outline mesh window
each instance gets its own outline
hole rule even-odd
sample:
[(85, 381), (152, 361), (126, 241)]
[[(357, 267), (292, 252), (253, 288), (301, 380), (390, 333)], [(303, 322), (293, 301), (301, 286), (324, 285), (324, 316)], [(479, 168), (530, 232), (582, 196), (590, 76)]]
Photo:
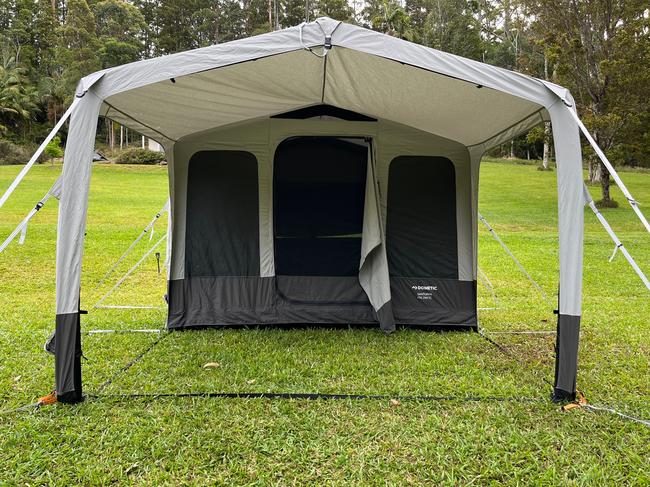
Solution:
[(274, 164), (274, 202), (275, 266), (277, 275), (308, 276), (357, 276), (360, 258), (367, 158), (367, 146), (331, 137), (296, 137), (283, 141), (276, 149)]
[(255, 156), (248, 151), (203, 151), (195, 153), (190, 159), (188, 172), (187, 195), (185, 256), (185, 272), (187, 277), (204, 276), (256, 276), (260, 275), (259, 252), (258, 165)]
[(386, 235), (387, 241), (387, 253), (390, 275), (397, 277), (437, 278), (458, 279), (458, 252), (457, 239), (455, 170), (452, 162), (448, 158), (421, 156), (399, 156), (391, 161), (389, 173), (387, 221)]

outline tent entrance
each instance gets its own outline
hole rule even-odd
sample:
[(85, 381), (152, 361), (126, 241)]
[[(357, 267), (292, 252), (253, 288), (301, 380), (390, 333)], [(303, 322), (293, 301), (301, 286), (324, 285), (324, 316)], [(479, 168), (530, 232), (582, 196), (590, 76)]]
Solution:
[(368, 304), (367, 299), (358, 282), (362, 235), (367, 164), (368, 160), (368, 144), (362, 139), (346, 139), (328, 136), (301, 136), (286, 139), (277, 146), (274, 158), (274, 176), (273, 183), (275, 268), (280, 296), (286, 301), (316, 304)]

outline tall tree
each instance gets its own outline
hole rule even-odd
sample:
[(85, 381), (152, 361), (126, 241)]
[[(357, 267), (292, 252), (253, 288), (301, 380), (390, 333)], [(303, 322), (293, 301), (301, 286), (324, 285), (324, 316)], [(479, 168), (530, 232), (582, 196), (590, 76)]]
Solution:
[(29, 125), (38, 109), (37, 105), (38, 99), (37, 91), (30, 83), (26, 74), (27, 70), (20, 65), (18, 60), (19, 50), (11, 53), (11, 47), (4, 45), (2, 52), (2, 63), (0, 67), (0, 134), (11, 132), (17, 133), (19, 129)]
[(97, 38), (94, 17), (86, 1), (82, 0), (67, 0), (65, 22), (57, 29), (58, 43), (56, 49), (56, 60), (61, 69), (61, 74), (70, 97), (74, 94), (74, 90), (80, 78), (100, 69), (101, 65), (98, 53), (101, 45)]
[[(530, 15), (534, 16), (538, 35), (548, 46), (547, 52), (551, 60), (557, 64), (559, 81), (570, 88), (574, 94), (583, 119), (592, 132), (597, 142), (604, 151), (609, 152), (614, 148), (628, 125), (632, 123), (638, 110), (648, 110), (647, 101), (643, 96), (629, 96), (640, 90), (638, 80), (647, 75), (648, 66), (639, 62), (637, 55), (650, 49), (647, 0), (630, 0), (623, 2), (612, 0), (524, 0)], [(609, 172), (597, 159), (593, 153), (589, 153), (589, 177), (592, 182), (600, 181), (602, 192), (601, 204), (612, 205)]]
[(368, 0), (363, 11), (363, 17), (372, 29), (397, 37), (404, 39), (413, 40), (415, 35), (410, 19), (407, 13), (400, 3), (396, 0)]
[(317, 0), (315, 3), (316, 14), (319, 16), (325, 16), (337, 20), (349, 22), (354, 20), (354, 12), (347, 0)]
[(144, 40), (146, 29), (146, 25), (144, 17), (134, 5), (120, 0), (102, 0), (92, 5), (100, 48), (99, 55), (103, 68), (111, 67), (140, 59), (144, 51)]
[(429, 0), (420, 7), (420, 12), (426, 12), (425, 22), (421, 26), (421, 33), (417, 41), (434, 48), (473, 59), (481, 59), (483, 52), (483, 44), (480, 25), (475, 15), (476, 13), (472, 2), (464, 0)]

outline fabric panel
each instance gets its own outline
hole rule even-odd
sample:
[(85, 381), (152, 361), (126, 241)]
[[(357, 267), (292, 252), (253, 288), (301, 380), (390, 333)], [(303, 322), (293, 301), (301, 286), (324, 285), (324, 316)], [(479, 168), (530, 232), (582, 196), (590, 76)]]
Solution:
[(389, 322), (394, 312), (396, 324), (476, 326), (476, 285), (472, 282), (461, 281), (397, 279), (391, 282), (393, 300), (384, 304), (376, 313), (356, 278), (288, 276), (275, 277), (204, 277), (169, 281), (169, 312), (168, 327), (174, 329), (178, 328), (246, 324), (265, 324), (306, 323), (321, 324), (337, 323), (360, 324), (377, 324), (381, 318)]
[(245, 324), (325, 323), (376, 323), (373, 310), (356, 278), (281, 276), (277, 278), (265, 277), (204, 277), (169, 281), (169, 310), (168, 327), (172, 329), (194, 327)]
[(362, 305), (366, 306), (370, 303), (356, 276), (352, 277), (304, 276), (277, 276), (276, 280), (278, 297), (284, 302), (294, 304), (333, 305)]
[(583, 258), (584, 219), (584, 206), (582, 157), (578, 126), (563, 102), (559, 101), (549, 109), (557, 163), (558, 221), (560, 271), (559, 294), (559, 313), (578, 317), (581, 313)]
[(71, 403), (82, 401), (81, 355), (80, 317), (78, 313), (56, 314), (56, 322), (55, 335), (56, 339), (55, 360), (55, 376), (57, 401)]
[(189, 163), (186, 222), (185, 249), (185, 272), (188, 277), (203, 276), (244, 276), (259, 275), (259, 211), (258, 188), (258, 165), (254, 154), (242, 151), (202, 151), (193, 155)]
[(392, 304), (397, 323), (434, 325), (438, 324), (477, 325), (477, 309), (476, 286), (475, 282), (453, 280), (391, 277)]
[(391, 312), (390, 299), (391, 301), (389, 274), (384, 233), (380, 213), (380, 204), (377, 189), (377, 182), (375, 167), (374, 146), (370, 146), (368, 152), (368, 159), (366, 181), (360, 266), (359, 271), (359, 283), (366, 293), (377, 315), (382, 330), (387, 333), (395, 332), (395, 322)]
[(575, 398), (576, 388), (577, 370), (580, 324), (580, 316), (574, 316), (559, 314), (558, 318), (556, 350), (555, 386), (555, 397), (567, 396), (563, 398), (571, 399)]
[(387, 248), (388, 260), (391, 277), (432, 277), (454, 279), (458, 279), (458, 252), (456, 214), (456, 187), (454, 166), (449, 159), (438, 157), (410, 156), (399, 156), (391, 162), (389, 172), (387, 227)]
[(94, 151), (94, 142), (97, 125), (98, 113), (101, 102), (91, 91), (84, 95), (71, 116), (62, 174), (62, 182), (58, 216), (56, 258), (56, 314), (76, 313), (78, 311), (80, 280), (90, 181), (92, 169), (92, 159)]

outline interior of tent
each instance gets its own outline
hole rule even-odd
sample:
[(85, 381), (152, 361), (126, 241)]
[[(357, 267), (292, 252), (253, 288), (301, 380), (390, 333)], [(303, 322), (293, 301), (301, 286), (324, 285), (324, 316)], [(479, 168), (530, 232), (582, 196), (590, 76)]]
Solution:
[(186, 137), (175, 144), (173, 158), (173, 208), (176, 216), (173, 226), (169, 291), (169, 328), (233, 324), (296, 323), (374, 323), (378, 321), (360, 278), (363, 243), (378, 233), (386, 245), (376, 251), (386, 253), (393, 315), (397, 324), (476, 326), (476, 289), (473, 266), (470, 159), (464, 145), (396, 123), (324, 104), (307, 107)]

